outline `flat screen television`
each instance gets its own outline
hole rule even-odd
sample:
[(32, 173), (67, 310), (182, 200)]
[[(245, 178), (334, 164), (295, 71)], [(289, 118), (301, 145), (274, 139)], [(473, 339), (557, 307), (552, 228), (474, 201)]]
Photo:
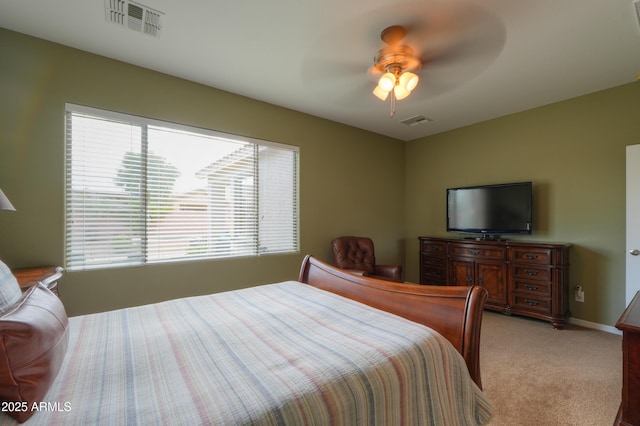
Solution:
[(510, 234), (532, 234), (532, 182), (519, 182), (513, 183), (455, 188), (447, 189), (447, 231), (462, 233), (473, 234), (480, 239), (499, 239), (501, 235)]

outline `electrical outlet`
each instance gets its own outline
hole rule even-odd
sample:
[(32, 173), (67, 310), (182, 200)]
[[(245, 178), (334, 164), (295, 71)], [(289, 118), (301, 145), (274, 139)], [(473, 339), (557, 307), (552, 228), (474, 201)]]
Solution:
[(576, 285), (575, 290), (575, 301), (578, 302), (584, 302), (584, 292), (581, 285)]

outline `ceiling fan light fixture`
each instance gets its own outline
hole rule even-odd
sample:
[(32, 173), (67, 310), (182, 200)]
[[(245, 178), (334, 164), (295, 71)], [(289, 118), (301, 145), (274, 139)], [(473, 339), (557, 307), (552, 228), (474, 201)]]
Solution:
[(389, 72), (387, 72), (380, 77), (377, 87), (384, 91), (388, 93), (389, 92), (396, 86), (396, 77), (393, 73)]
[(395, 113), (395, 101), (407, 98), (418, 84), (419, 78), (416, 73), (421, 69), (422, 63), (421, 59), (415, 56), (412, 48), (407, 45), (401, 43), (407, 32), (404, 27), (395, 25), (384, 29), (381, 34), (381, 40), (388, 45), (380, 49), (374, 59), (374, 64), (370, 72), (381, 75), (372, 93), (384, 102), (391, 94), (391, 118)]
[(383, 101), (385, 101), (387, 98), (389, 94), (389, 91), (386, 91), (382, 89), (378, 86), (376, 86), (373, 91), (373, 94), (378, 98)]

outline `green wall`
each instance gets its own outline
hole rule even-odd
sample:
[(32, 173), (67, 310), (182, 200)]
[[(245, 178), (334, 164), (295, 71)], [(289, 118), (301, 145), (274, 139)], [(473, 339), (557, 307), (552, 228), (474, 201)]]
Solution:
[[(61, 296), (70, 315), (100, 311), (190, 295), (207, 293), (296, 278), (304, 254), (312, 254), (326, 261), (330, 260), (330, 240), (340, 234), (362, 234), (374, 237), (378, 259), (386, 263), (403, 262), (404, 204), (404, 144), (396, 140), (218, 90), (191, 82), (5, 30), (0, 28), (0, 57), (2, 61), (0, 87), (0, 187), (16, 207), (17, 212), (0, 212), (0, 258), (12, 268), (51, 264), (62, 265), (64, 260), (64, 106), (66, 102), (112, 110), (300, 146), (300, 172), (301, 252), (297, 255), (276, 255), (228, 260), (183, 262), (151, 266), (67, 273), (60, 284)], [(384, 193), (384, 203), (379, 202), (379, 193)]]
[(456, 236), (446, 233), (445, 190), (449, 187), (522, 181), (534, 181), (534, 234), (517, 238), (522, 240), (565, 242), (573, 244), (570, 254), (570, 278), (571, 288), (580, 283), (585, 289), (585, 303), (569, 302), (574, 318), (613, 326), (625, 307), (625, 146), (640, 143), (640, 82), (626, 85), (492, 120), (406, 143), (406, 267), (408, 280), (418, 280), (418, 236)]
[(640, 143), (640, 84), (634, 83), (406, 143), (80, 51), (0, 29), (0, 57), (2, 61), (0, 93), (0, 186), (19, 211), (0, 213), (0, 257), (12, 267), (64, 263), (64, 107), (65, 101), (301, 146), (301, 254), (227, 260), (187, 262), (109, 270), (67, 273), (61, 282), (62, 297), (70, 315), (100, 311), (189, 295), (206, 293), (295, 278), (303, 255), (309, 253), (330, 260), (329, 240), (344, 233), (373, 236), (379, 262), (405, 264), (407, 280), (418, 281), (418, 235), (445, 235), (445, 191), (446, 187), (528, 180), (534, 181), (535, 233), (520, 240), (572, 242), (570, 282), (585, 287), (585, 303), (569, 302), (574, 318), (613, 326), (625, 305), (625, 146)]

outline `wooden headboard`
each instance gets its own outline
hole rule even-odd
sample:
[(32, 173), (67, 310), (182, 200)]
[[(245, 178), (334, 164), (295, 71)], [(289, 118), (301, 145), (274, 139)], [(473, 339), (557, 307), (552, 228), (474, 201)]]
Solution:
[(470, 375), (477, 385), (482, 389), (479, 355), (480, 334), (483, 310), (487, 297), (487, 290), (478, 286), (430, 286), (392, 282), (351, 274), (321, 261), (311, 256), (306, 256), (301, 267), (299, 281), (326, 290), (425, 325), (437, 331), (450, 341), (465, 359)]

